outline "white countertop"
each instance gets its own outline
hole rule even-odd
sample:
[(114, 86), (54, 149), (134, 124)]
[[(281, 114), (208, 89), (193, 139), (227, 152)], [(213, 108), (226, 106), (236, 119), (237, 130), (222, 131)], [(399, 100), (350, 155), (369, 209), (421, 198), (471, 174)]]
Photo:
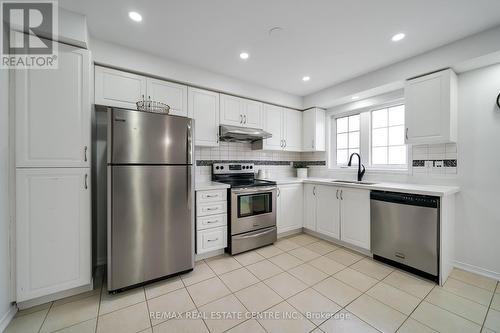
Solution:
[(391, 191), (396, 192), (417, 194), (439, 196), (445, 196), (459, 192), (460, 188), (457, 186), (429, 185), (425, 184), (397, 183), (370, 181), (376, 184), (371, 185), (363, 184), (350, 184), (333, 182), (334, 179), (317, 178), (311, 177), (313, 178), (302, 179), (290, 177), (288, 178), (269, 179), (277, 182), (278, 185), (292, 184), (297, 183), (309, 183), (344, 187), (359, 188), (373, 190)]
[(195, 189), (196, 191), (209, 190), (226, 189), (230, 187), (228, 184), (221, 183), (217, 182), (209, 181), (205, 181), (207, 182), (196, 182), (195, 185)]

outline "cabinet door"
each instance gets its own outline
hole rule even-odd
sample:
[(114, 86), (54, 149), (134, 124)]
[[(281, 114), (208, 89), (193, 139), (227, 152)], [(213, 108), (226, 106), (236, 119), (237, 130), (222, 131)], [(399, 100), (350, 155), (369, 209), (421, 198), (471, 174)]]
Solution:
[(340, 200), (337, 199), (338, 187), (321, 185), (317, 187), (316, 193), (317, 201), (317, 227), (316, 231), (325, 235), (338, 239), (340, 239)]
[(277, 225), (278, 233), (280, 233), (298, 229), (302, 227), (303, 205), (303, 188), (302, 184), (293, 184), (291, 185), (283, 185), (279, 187), (279, 199), (278, 214)]
[(347, 188), (343, 188), (341, 194), (341, 239), (346, 242), (365, 249), (370, 250), (370, 194), (368, 190)]
[(243, 100), (244, 106), (244, 125), (245, 127), (262, 129), (262, 116), (263, 104), (260, 102), (249, 100)]
[(272, 137), (264, 140), (263, 145), (263, 149), (268, 150), (282, 150), (283, 128), (283, 108), (271, 105), (265, 104), (263, 110), (263, 129), (268, 132), (272, 134)]
[(243, 115), (244, 111), (243, 108), (242, 99), (237, 97), (221, 94), (220, 97), (220, 122), (221, 124), (237, 126), (243, 126), (243, 119), (244, 119)]
[(187, 96), (187, 86), (175, 83), (155, 79), (147, 78), (147, 96), (151, 98), (152, 100), (161, 102), (166, 104), (170, 106), (170, 110), (169, 114), (179, 116), (188, 117)]
[(302, 112), (290, 109), (284, 109), (284, 130), (285, 150), (290, 151), (302, 151)]
[(91, 111), (90, 88), (90, 61), (88, 51), (63, 44), (59, 44), (58, 69), (48, 70), (27, 69), (15, 71), (15, 86), (14, 91), (16, 126), (16, 167), (90, 167), (90, 115)]
[(455, 131), (450, 132), (451, 128), (456, 128), (456, 75), (450, 70), (443, 71), (431, 74), (408, 81), (405, 87), (405, 112), (406, 136), (406, 143), (417, 144), (444, 143), (456, 140)]
[(316, 231), (317, 229), (317, 222), (316, 224), (317, 216), (316, 197), (317, 189), (318, 185), (310, 184), (304, 184), (304, 190), (303, 188), (304, 195), (303, 199), (304, 205), (304, 227), (311, 230)]
[(189, 116), (195, 120), (195, 145), (200, 146), (208, 146), (217, 147), (219, 144), (219, 93), (195, 88), (189, 87), (188, 93), (189, 99), (188, 106), (189, 104)]
[(325, 110), (317, 108), (313, 108), (303, 112), (303, 120), (302, 147), (303, 151), (325, 151), (325, 123), (326, 125)]
[(16, 180), (16, 211), (17, 301), (19, 302), (86, 285), (91, 282), (91, 245), (90, 168), (47, 168), (45, 169), (17, 169)]
[(146, 78), (142, 76), (113, 69), (97, 66), (95, 66), (95, 104), (111, 106), (137, 110), (136, 102), (143, 99), (146, 95)]

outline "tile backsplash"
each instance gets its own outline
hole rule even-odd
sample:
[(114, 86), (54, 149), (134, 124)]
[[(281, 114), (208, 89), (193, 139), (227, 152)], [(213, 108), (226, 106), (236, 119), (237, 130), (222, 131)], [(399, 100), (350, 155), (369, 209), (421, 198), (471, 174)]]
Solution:
[(449, 143), (447, 144), (417, 145), (412, 147), (412, 166), (413, 174), (417, 175), (422, 174), (427, 174), (431, 175), (438, 174), (457, 174), (458, 157), (457, 154), (457, 145), (454, 143)]

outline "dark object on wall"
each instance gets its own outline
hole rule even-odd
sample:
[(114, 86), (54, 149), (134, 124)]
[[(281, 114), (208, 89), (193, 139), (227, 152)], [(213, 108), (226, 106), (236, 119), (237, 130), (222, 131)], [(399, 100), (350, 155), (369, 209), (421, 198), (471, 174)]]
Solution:
[(498, 107), (500, 108), (500, 93), (497, 97), (497, 101), (496, 102)]

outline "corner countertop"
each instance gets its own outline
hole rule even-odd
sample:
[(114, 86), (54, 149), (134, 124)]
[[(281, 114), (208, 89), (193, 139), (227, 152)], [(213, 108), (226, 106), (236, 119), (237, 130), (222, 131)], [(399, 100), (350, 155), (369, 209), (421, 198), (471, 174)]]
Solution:
[(221, 183), (217, 182), (209, 181), (205, 181), (207, 182), (196, 182), (195, 185), (195, 190), (198, 191), (209, 190), (226, 189), (230, 187), (228, 184)]
[(277, 182), (278, 185), (305, 183), (326, 185), (373, 190), (390, 191), (394, 192), (418, 194), (426, 195), (439, 196), (441, 197), (457, 193), (461, 189), (457, 186), (451, 186), (437, 185), (423, 184), (401, 183), (393, 183), (372, 181), (376, 184), (371, 185), (367, 184), (350, 184), (333, 182), (336, 180), (334, 179), (320, 178), (310, 178), (302, 179), (291, 177), (287, 178), (268, 179)]

